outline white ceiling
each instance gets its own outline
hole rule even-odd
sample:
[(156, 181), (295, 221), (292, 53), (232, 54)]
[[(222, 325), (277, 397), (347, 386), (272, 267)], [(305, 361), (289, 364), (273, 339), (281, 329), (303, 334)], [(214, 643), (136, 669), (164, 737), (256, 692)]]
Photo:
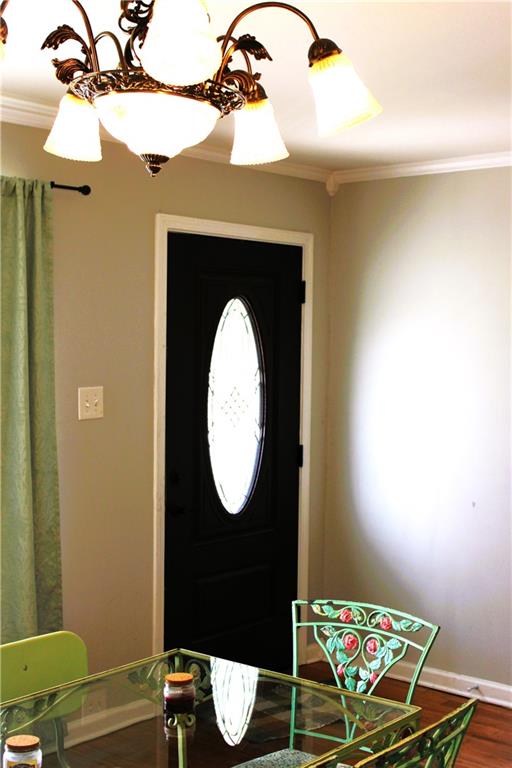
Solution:
[[(291, 155), (289, 162), (331, 171), (437, 160), (511, 151), (511, 2), (357, 2), (297, 2), (301, 9), (311, 17), (320, 35), (334, 39), (351, 58), (360, 75), (384, 107), (383, 115), (330, 139), (317, 138), (312, 100), (307, 79), (307, 51), (312, 38), (306, 26), (296, 17), (280, 9), (263, 9), (245, 17), (237, 32), (254, 34), (268, 49), (274, 62), (256, 62), (256, 70), (262, 72), (262, 83), (272, 101), (282, 133)], [(58, 52), (39, 50), (45, 36), (59, 24), (68, 23), (83, 35), (81, 17), (70, 0), (12, 0), (4, 15), (9, 27), (8, 55), (3, 63), (2, 96), (56, 107), (65, 88), (54, 77), (51, 57), (79, 56), (78, 46), (70, 42)], [(119, 0), (82, 0), (96, 33), (105, 29), (117, 30)], [(231, 0), (208, 0), (214, 32), (222, 35), (234, 15), (250, 3)], [(222, 119), (202, 148), (227, 152), (232, 140), (232, 119)], [(108, 41), (103, 41), (99, 60), (104, 69), (115, 64)]]

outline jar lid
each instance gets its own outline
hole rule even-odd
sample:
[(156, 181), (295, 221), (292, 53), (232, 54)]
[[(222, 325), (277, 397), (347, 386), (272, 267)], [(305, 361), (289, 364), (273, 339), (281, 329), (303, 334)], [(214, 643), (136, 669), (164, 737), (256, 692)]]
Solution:
[(37, 736), (20, 734), (13, 736), (7, 738), (5, 744), (7, 749), (17, 752), (29, 752), (38, 748), (40, 744), (40, 740)]
[(193, 676), (188, 673), (170, 673), (165, 676), (165, 680), (169, 685), (173, 686), (178, 686), (193, 683)]

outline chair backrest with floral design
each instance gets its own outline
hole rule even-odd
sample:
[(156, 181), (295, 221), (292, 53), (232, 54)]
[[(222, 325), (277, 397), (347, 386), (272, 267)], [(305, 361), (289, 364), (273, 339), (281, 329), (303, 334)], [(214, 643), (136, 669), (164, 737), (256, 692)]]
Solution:
[[(454, 765), (463, 739), (475, 710), (477, 701), (474, 698), (433, 724), (420, 730), (380, 752), (361, 760), (356, 764), (355, 768), (450, 768)], [(339, 768), (344, 768), (343, 764), (338, 764)]]
[(432, 644), (439, 630), (439, 626), (403, 612), (383, 606), (351, 601), (318, 599), (309, 601), (297, 600), (292, 602), (293, 626), (293, 674), (298, 674), (298, 629), (310, 628), (317, 644), (321, 647), (338, 686), (358, 693), (371, 693), (391, 667), (406, 657), (408, 662), (413, 660), (414, 667), (405, 703), (410, 703), (419, 675)]

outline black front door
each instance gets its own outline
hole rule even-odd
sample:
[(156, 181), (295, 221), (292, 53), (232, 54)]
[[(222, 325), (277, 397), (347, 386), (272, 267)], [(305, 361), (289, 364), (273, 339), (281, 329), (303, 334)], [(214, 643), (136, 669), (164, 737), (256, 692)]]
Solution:
[(264, 667), (283, 669), (291, 667), (291, 600), (296, 597), (297, 579), (300, 365), (302, 251), (300, 247), (170, 232), (168, 246), (166, 436), (165, 644), (166, 648), (181, 647)]

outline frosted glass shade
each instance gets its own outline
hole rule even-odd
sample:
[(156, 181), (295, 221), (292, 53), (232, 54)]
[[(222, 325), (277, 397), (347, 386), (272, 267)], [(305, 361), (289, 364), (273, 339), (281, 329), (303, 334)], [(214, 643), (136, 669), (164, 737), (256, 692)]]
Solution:
[(339, 53), (324, 58), (312, 65), (309, 70), (309, 77), (315, 101), (319, 136), (328, 136), (369, 119), (381, 113), (382, 108), (358, 76), (349, 58), (344, 53)]
[(242, 109), (234, 111), (235, 127), (234, 139), (231, 156), (231, 163), (237, 165), (251, 165), (269, 163), (283, 159), (289, 156), (288, 152), (282, 138), (274, 116), (274, 110), (268, 98), (253, 102), (249, 102)]
[(96, 111), (90, 103), (67, 92), (61, 100), (58, 113), (50, 133), (44, 145), (44, 150), (54, 155), (68, 159), (80, 161), (100, 161), (102, 157), (99, 133), (99, 123)]
[(209, 17), (204, 3), (199, 0), (155, 0), (152, 17), (144, 43), (140, 50), (141, 63), (145, 71), (156, 80), (167, 84), (178, 85), (196, 84), (212, 77), (218, 71), (221, 61), (221, 48), (210, 28)]
[(0, 62), (4, 60), (5, 56), (5, 44), (0, 39)]
[(216, 108), (206, 102), (162, 92), (130, 92), (120, 93), (112, 92), (96, 99), (95, 104), (103, 125), (114, 137), (126, 143), (131, 150), (137, 154), (153, 154), (172, 157), (180, 153), (184, 148), (192, 146), (204, 140), (212, 131), (220, 114)]

